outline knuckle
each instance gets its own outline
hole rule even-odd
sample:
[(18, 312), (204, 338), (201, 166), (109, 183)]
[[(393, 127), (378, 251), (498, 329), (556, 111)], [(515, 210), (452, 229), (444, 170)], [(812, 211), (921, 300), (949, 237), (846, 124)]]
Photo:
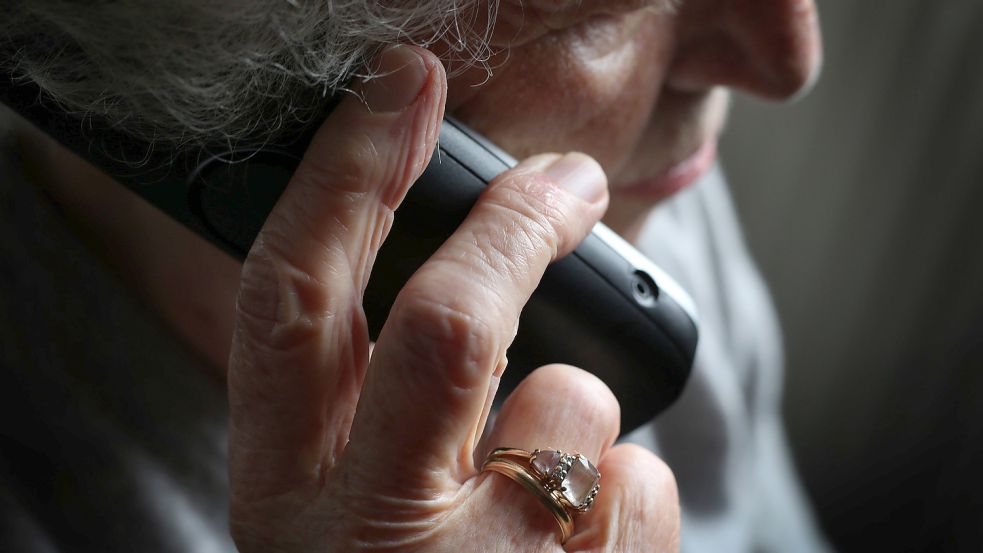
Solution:
[(337, 314), (341, 307), (337, 302), (347, 294), (329, 294), (331, 287), (314, 275), (296, 264), (276, 248), (267, 244), (258, 244), (250, 254), (243, 266), (237, 303), (237, 339), (278, 351), (292, 350), (301, 345), (319, 342), (326, 322)]
[(486, 310), (481, 309), (478, 301), (465, 299), (448, 300), (410, 285), (399, 296), (390, 316), (394, 332), (409, 363), (419, 368), (410, 374), (411, 378), (441, 378), (457, 389), (469, 390), (484, 383), (483, 375), (490, 374), (489, 366), (498, 360), (498, 346), (493, 326), (483, 314)]
[(470, 286), (468, 293), (473, 296), (473, 300), (482, 304), (482, 309), (496, 309), (495, 313), (503, 317), (517, 317), (520, 306), (515, 304), (528, 286), (538, 281), (552, 254), (552, 250), (546, 249), (542, 242), (515, 228), (515, 223), (496, 224), (491, 222), (492, 228), (472, 230), (467, 238), (458, 241), (452, 255), (442, 255), (439, 262), (441, 267), (459, 274), (470, 274), (481, 280), (485, 286)]
[(411, 184), (423, 170), (431, 150), (423, 139), (413, 132), (401, 138), (392, 133), (381, 133), (374, 127), (349, 132), (343, 139), (335, 140), (328, 146), (316, 148), (318, 152), (330, 152), (329, 155), (308, 155), (293, 178), (301, 184), (307, 186), (321, 194), (329, 192), (333, 202), (346, 200), (353, 204), (366, 197), (376, 198), (391, 209), (396, 209)]
[[(327, 147), (320, 147), (308, 152), (293, 179), (317, 188), (326, 188), (338, 193), (360, 194), (365, 192), (369, 185), (373, 181), (381, 158), (380, 151), (370, 134), (354, 132), (341, 140), (335, 140)], [(315, 155), (310, 152), (315, 152), (322, 155)], [(322, 152), (331, 152), (324, 156)]]
[(563, 241), (567, 238), (567, 227), (574, 214), (568, 212), (569, 204), (566, 199), (549, 178), (541, 174), (513, 173), (501, 180), (491, 191), (487, 199), (490, 205), (502, 211), (505, 219), (511, 222), (510, 229), (513, 235), (521, 238), (530, 247), (538, 251), (547, 250), (553, 258)]

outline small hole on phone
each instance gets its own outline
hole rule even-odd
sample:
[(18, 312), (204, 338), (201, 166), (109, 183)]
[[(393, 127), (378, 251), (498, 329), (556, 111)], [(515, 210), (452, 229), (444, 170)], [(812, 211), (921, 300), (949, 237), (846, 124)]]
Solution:
[(643, 271), (636, 271), (632, 276), (632, 290), (636, 300), (641, 304), (647, 306), (653, 305), (658, 298), (659, 292), (658, 287), (654, 281), (648, 274)]

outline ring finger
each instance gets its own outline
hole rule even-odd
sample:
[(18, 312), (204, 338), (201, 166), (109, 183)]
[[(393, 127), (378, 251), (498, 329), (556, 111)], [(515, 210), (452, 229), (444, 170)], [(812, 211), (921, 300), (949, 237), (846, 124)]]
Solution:
[[(590, 373), (565, 365), (550, 365), (539, 369), (525, 379), (506, 401), (479, 453), (483, 457), (496, 448), (516, 448), (532, 452), (538, 449), (581, 454), (595, 464), (610, 449), (619, 432), (620, 409), (616, 399), (606, 385)], [(497, 505), (511, 505), (511, 509), (495, 509), (501, 531), (512, 532), (520, 525), (527, 529), (526, 537), (548, 547), (557, 545), (557, 522), (535, 495), (509, 479), (496, 474), (487, 474), (481, 484), (485, 493), (492, 495)], [(573, 489), (572, 494), (589, 491)]]

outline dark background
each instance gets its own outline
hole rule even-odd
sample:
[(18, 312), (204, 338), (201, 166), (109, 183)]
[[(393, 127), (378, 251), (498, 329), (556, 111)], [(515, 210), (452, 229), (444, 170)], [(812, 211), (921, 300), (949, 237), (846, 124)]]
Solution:
[(785, 412), (796, 461), (828, 537), (843, 551), (983, 551), (983, 3), (978, 0), (818, 0), (826, 44), (824, 73), (812, 94), (790, 106), (772, 106), (739, 98), (721, 152), (753, 250), (773, 290), (785, 331), (788, 366)]

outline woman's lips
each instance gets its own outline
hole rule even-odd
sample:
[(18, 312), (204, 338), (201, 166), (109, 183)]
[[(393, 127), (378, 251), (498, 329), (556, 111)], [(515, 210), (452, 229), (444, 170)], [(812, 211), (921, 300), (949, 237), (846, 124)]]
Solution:
[(619, 187), (612, 190), (615, 194), (655, 200), (661, 200), (682, 190), (694, 182), (710, 168), (716, 158), (717, 146), (716, 140), (708, 139), (689, 157), (660, 173), (641, 180), (624, 187)]

